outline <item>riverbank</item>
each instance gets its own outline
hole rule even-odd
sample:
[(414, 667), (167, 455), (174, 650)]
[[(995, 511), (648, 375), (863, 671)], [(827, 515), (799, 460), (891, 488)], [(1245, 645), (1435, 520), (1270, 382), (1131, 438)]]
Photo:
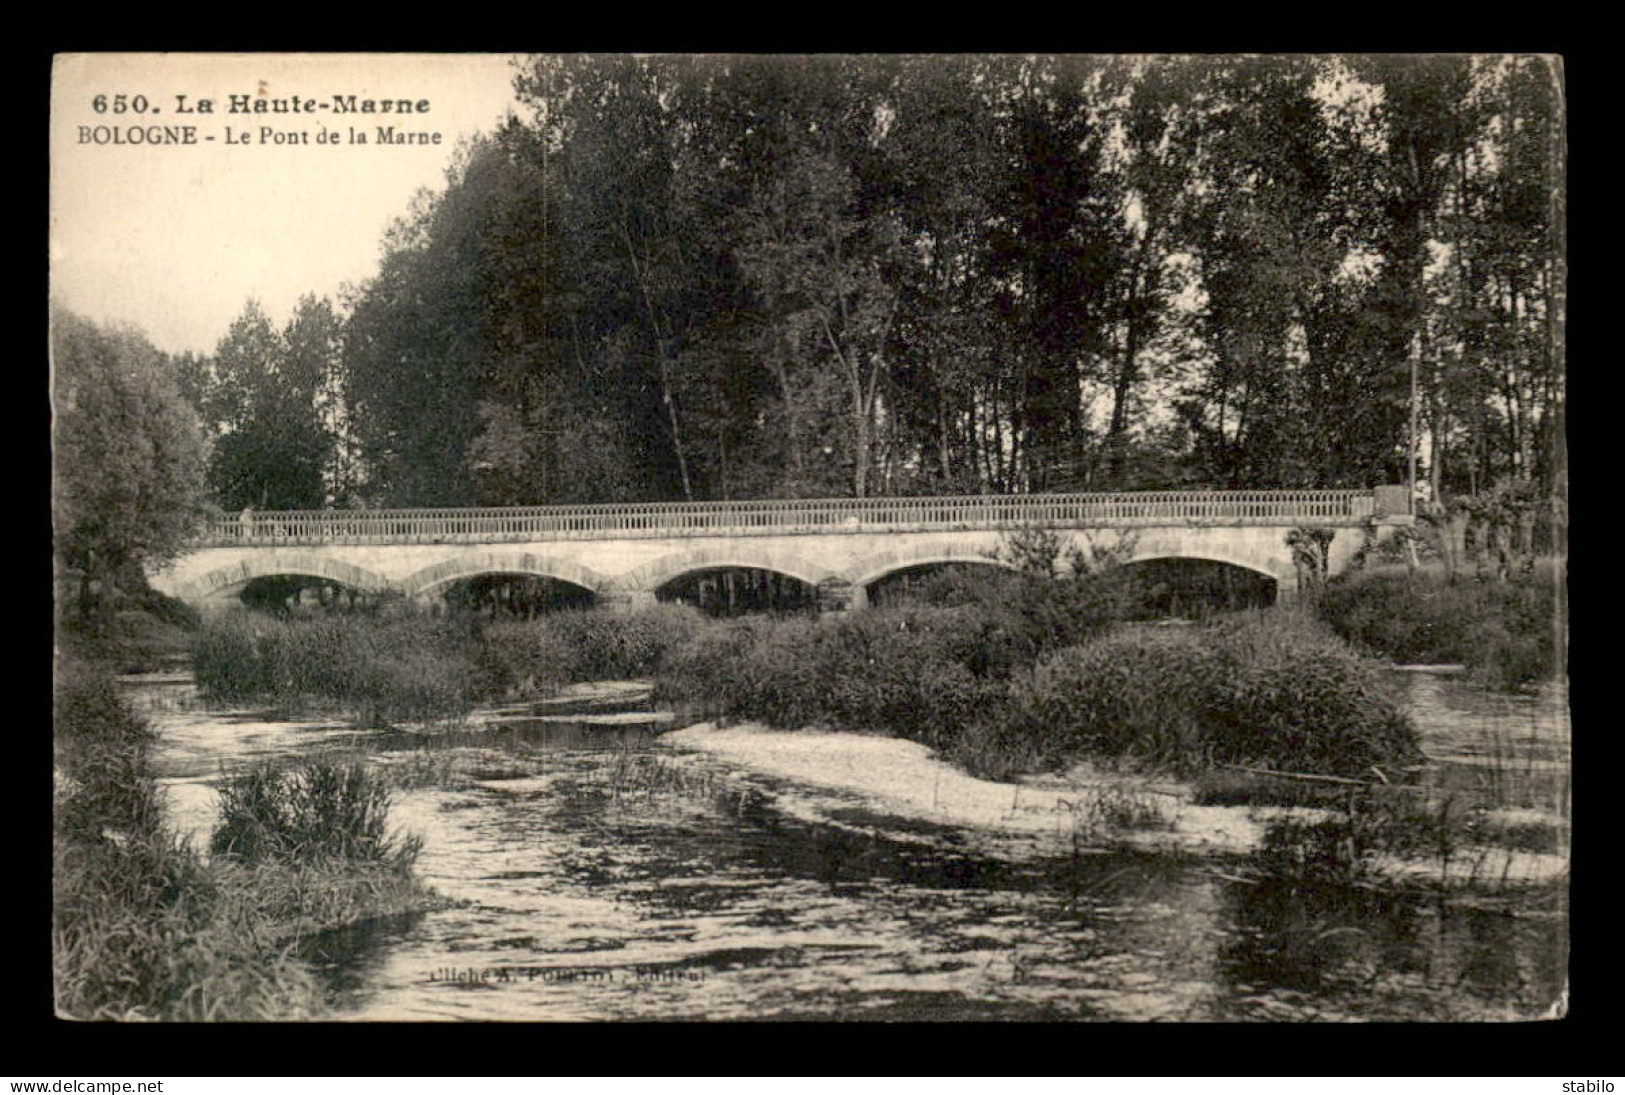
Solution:
[(411, 875), (415, 845), (380, 832), (389, 796), (363, 773), (311, 761), (291, 773), (256, 767), (227, 779), (206, 838), (194, 839), (161, 789), (153, 755), (157, 739), (149, 720), (133, 708), (105, 665), (59, 662), (55, 707), (53, 949), (56, 1013), (72, 1020), (178, 1021), (311, 1019), (326, 1006), (318, 981), (286, 948), (310, 934), (433, 906), (437, 899)]
[[(958, 831), (957, 839), (1009, 857), (1064, 854), (1079, 845), (1125, 844), (1167, 850), (1240, 855), (1256, 845), (1261, 829), (1240, 811), (1189, 805), (1190, 785), (1124, 773), (1104, 773), (1083, 762), (1062, 775), (1003, 782), (980, 779), (961, 771), (921, 743), (853, 732), (775, 729), (756, 722), (723, 726), (708, 721), (668, 733), (661, 740), (714, 756), (773, 779), (822, 788), (852, 798), (851, 811), (833, 816), (827, 809), (807, 812), (802, 820), (847, 825), (859, 817), (880, 828), (916, 822)], [(791, 793), (782, 800), (789, 812), (798, 812), (797, 798)]]
[[(1257, 856), (1283, 828), (1337, 827), (1349, 807), (1273, 805), (1261, 786), (1253, 804), (1203, 805), (1199, 781), (1180, 781), (1082, 761), (1063, 772), (1000, 782), (971, 777), (920, 743), (852, 732), (778, 730), (756, 722), (722, 726), (708, 721), (665, 734), (664, 742), (700, 752), (785, 784), (778, 807), (810, 823), (863, 828), (1012, 859), (1074, 855), (1082, 851), (1129, 849), (1226, 860)], [(1554, 884), (1567, 872), (1567, 822), (1560, 816), (1541, 810), (1479, 809), (1463, 819), (1447, 855), (1416, 854), (1418, 840), (1399, 841), (1372, 831), (1360, 865), (1372, 882), (1491, 893)], [(1562, 850), (1534, 850), (1494, 839), (1516, 831), (1527, 844), (1531, 832), (1551, 836)], [(1389, 825), (1426, 825), (1429, 806), (1420, 801), (1390, 815)], [(796, 795), (797, 785), (821, 788), (850, 800), (850, 806), (831, 810), (826, 800)], [(1367, 788), (1362, 793), (1394, 799), (1415, 797), (1419, 787)]]

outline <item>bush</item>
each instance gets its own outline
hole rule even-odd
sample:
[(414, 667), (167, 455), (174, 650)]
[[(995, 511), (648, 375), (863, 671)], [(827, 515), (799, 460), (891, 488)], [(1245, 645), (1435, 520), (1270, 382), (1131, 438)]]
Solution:
[(1198, 763), (1204, 750), (1197, 709), (1206, 696), (1215, 691), (1224, 669), (1216, 649), (1194, 641), (1190, 635), (1163, 632), (1119, 634), (1056, 653), (1012, 682), (1003, 738), (1011, 743), (1024, 742), (1029, 752), (1048, 766), (1061, 766), (1080, 754), (1135, 755), (1158, 761)]
[(549, 694), (562, 685), (578, 681), (652, 677), (671, 654), (688, 644), (708, 624), (695, 609), (674, 605), (660, 605), (628, 613), (612, 613), (592, 610), (560, 612), (524, 621), (499, 621), (483, 626), (474, 655), (483, 692), (521, 697)]
[(476, 677), (467, 630), (460, 625), (415, 618), (390, 620), (349, 617), (280, 620), (244, 612), (208, 622), (199, 632), (192, 645), (193, 671), (198, 684), (212, 698), (227, 702), (263, 700), (294, 710), (336, 705), (367, 725), (386, 725), (402, 721), (430, 721), (460, 716), (472, 708), (472, 690)]
[(1413, 575), (1394, 569), (1359, 572), (1331, 582), (1317, 605), (1320, 613), (1337, 634), (1378, 655), (1402, 662), (1462, 663), (1475, 670), (1492, 686), (1511, 689), (1552, 677), (1558, 670), (1554, 620), (1559, 578), (1548, 565), (1521, 579), (1504, 582), (1460, 578), (1452, 585), (1439, 570), (1423, 569)]
[(536, 621), (500, 620), (481, 626), (479, 640), (473, 650), (478, 692), (487, 697), (526, 698), (551, 694), (568, 681), (570, 651), (557, 631)]
[(891, 594), (884, 611), (958, 610), (956, 615), (941, 615), (944, 631), (957, 635), (957, 648), (949, 655), (981, 675), (1006, 677), (1017, 667), (1031, 665), (1044, 654), (1080, 643), (1106, 630), (1126, 612), (1132, 590), (1131, 576), (1124, 572), (1067, 575), (1057, 578), (975, 564), (952, 566), (908, 585), (905, 591)]
[(789, 729), (820, 725), (875, 730), (940, 746), (989, 710), (1003, 695), (1002, 685), (968, 665), (980, 648), (965, 609), (911, 607), (860, 613), (834, 619), (793, 619), (749, 621), (721, 627), (702, 635), (669, 659), (657, 680), (657, 699), (695, 706), (707, 714), (757, 719)]
[(1139, 757), (1190, 772), (1212, 762), (1258, 765), (1301, 771), (1361, 772), (1373, 765), (1404, 763), (1418, 758), (1415, 732), (1360, 659), (1336, 640), (1281, 613), (1268, 613), (1211, 627), (1170, 632), (1127, 630), (1053, 655), (1013, 682), (1005, 734), (1055, 765), (1080, 753)]

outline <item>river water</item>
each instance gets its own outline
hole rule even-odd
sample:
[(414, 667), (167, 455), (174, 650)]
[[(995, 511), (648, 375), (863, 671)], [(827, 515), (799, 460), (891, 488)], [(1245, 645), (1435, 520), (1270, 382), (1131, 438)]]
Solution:
[[(1501, 1020), (1543, 1016), (1562, 996), (1567, 964), (1566, 893), (1556, 884), (1487, 899), (1442, 898), (1414, 888), (1275, 884), (1249, 871), (1244, 857), (1074, 847), (1068, 854), (993, 854), (964, 830), (866, 815), (836, 788), (773, 777), (662, 736), (645, 697), (609, 689), (588, 702), (483, 712), (427, 753), (423, 737), (208, 708), (179, 674), (127, 682), (160, 731), (159, 765), (177, 825), (205, 843), (221, 773), (247, 762), (346, 751), (401, 770), (456, 766), (397, 794), (395, 822), (425, 840), (417, 871), (445, 900), (443, 908), (308, 939), (303, 952), (323, 975), (336, 1020)], [(1427, 777), (1517, 810), (1521, 794), (1567, 794), (1568, 722), (1560, 697), (1489, 697), (1442, 673), (1395, 674), (1435, 762)]]

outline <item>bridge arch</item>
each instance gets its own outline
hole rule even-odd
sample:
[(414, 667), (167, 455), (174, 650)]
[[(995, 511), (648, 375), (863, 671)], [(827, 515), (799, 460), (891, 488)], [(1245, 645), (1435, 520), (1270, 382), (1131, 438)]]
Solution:
[(840, 575), (796, 554), (771, 548), (754, 549), (747, 543), (672, 553), (655, 559), (621, 576), (617, 584), (622, 590), (653, 592), (673, 580), (695, 572), (727, 568), (744, 568), (770, 571), (792, 577), (815, 588), (833, 579), (839, 581)]
[(1195, 560), (1222, 564), (1249, 571), (1278, 582), (1284, 582), (1295, 579), (1296, 575), (1289, 562), (1283, 566), (1277, 559), (1262, 560), (1239, 553), (1229, 553), (1207, 549), (1185, 550), (1175, 548), (1155, 549), (1135, 551), (1119, 564), (1125, 566), (1158, 560)]
[(237, 563), (208, 571), (176, 588), (174, 596), (190, 604), (226, 596), (255, 579), (276, 576), (300, 576), (326, 579), (363, 592), (379, 592), (390, 588), (393, 584), (382, 575), (352, 564), (314, 553), (273, 551), (245, 553)]
[(1190, 551), (1138, 551), (1115, 569), (1126, 573), (1129, 619), (1202, 616), (1211, 612), (1255, 609), (1292, 600), (1297, 594), (1296, 572), (1283, 573), (1273, 559), (1268, 562), (1239, 553), (1200, 550)]
[(431, 593), (462, 579), (494, 574), (519, 574), (556, 579), (582, 587), (597, 595), (609, 585), (608, 579), (599, 573), (572, 560), (551, 555), (526, 552), (495, 551), (460, 554), (421, 569), (402, 580), (401, 587), (408, 597), (416, 597)]
[(862, 557), (846, 570), (847, 579), (854, 588), (865, 588), (898, 571), (924, 566), (953, 563), (966, 563), (987, 565), (1015, 571), (1015, 566), (1008, 561), (993, 557), (975, 547), (938, 544), (907, 545)]

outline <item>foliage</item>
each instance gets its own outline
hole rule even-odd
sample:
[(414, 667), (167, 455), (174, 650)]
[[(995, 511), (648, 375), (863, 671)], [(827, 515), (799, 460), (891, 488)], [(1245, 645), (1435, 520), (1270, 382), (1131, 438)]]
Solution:
[(224, 702), (267, 701), (292, 709), (335, 704), (365, 725), (386, 725), (408, 721), (431, 721), (459, 717), (471, 709), (475, 672), (463, 627), (421, 619), (381, 619), (343, 616), (282, 620), (242, 612), (208, 621), (192, 643), (192, 669), (201, 690)]
[(1373, 569), (1344, 576), (1332, 582), (1316, 608), (1337, 634), (1374, 653), (1403, 663), (1466, 663), (1493, 685), (1510, 689), (1548, 679), (1559, 671), (1555, 598), (1564, 595), (1556, 568), (1548, 565), (1518, 581), (1495, 582), (1460, 579), (1452, 583), (1438, 568), (1422, 568), (1414, 574), (1395, 568)]
[(656, 681), (656, 697), (716, 715), (757, 719), (782, 727), (834, 726), (884, 732), (937, 745), (950, 741), (960, 728), (999, 698), (1003, 686), (969, 666), (977, 643), (961, 625), (968, 616), (962, 609), (922, 608), (879, 609), (836, 620), (801, 619), (753, 620), (711, 627), (667, 661)]
[(63, 661), (58, 667), (55, 714), (56, 782), (53, 854), (53, 963), (57, 1014), (80, 1020), (151, 1019), (199, 1020), (311, 1018), (321, 1004), (311, 972), (268, 943), (256, 905), (243, 894), (228, 894), (200, 858), (167, 829), (151, 762), (152, 731), (129, 707), (105, 673), (90, 666)]
[[(480, 422), (480, 378), (486, 362), (503, 360), (502, 351), (491, 344), (493, 325), (486, 321), (508, 271), (493, 268), (486, 256), (503, 256), (509, 245), (499, 240), (501, 209), (517, 181), (512, 164), (491, 141), (480, 141), (460, 151), (441, 194), (421, 193), (412, 210), (387, 232), (379, 272), (352, 295), (341, 349), (346, 407), (366, 469), (366, 491), (371, 501), (403, 506), (471, 504), (477, 500), (470, 449)], [(521, 291), (526, 282), (552, 286), (538, 262), (531, 278), (515, 277), (508, 291)]]
[(634, 612), (562, 611), (526, 620), (501, 620), (482, 623), (414, 616), (390, 619), (364, 615), (277, 619), (246, 612), (208, 621), (192, 643), (193, 671), (201, 689), (224, 702), (268, 701), (289, 709), (339, 709), (366, 726), (453, 719), (468, 713), (476, 697), (549, 695), (565, 683), (653, 676), (674, 650), (687, 643), (705, 621), (692, 609), (662, 605)]
[(1552, 490), (1561, 472), (1562, 361), (1551, 333), (1561, 307), (1562, 98), (1551, 61), (1535, 57), (545, 57), (522, 64), (515, 85), (526, 115), (465, 149), (440, 192), (426, 197), (388, 234), (378, 275), (353, 294), (342, 340), (347, 413), (365, 453), (374, 501), (405, 505), (1123, 488), (1357, 486), (1399, 481), (1406, 463), (1412, 373), (1432, 450), (1422, 455), (1437, 494), (1471, 492), (1510, 474)]
[(1273, 613), (1204, 628), (1175, 631), (1127, 630), (1054, 654), (1013, 681), (1007, 733), (1031, 738), (1054, 764), (1080, 753), (1135, 756), (1190, 771), (1214, 762), (1263, 765), (1302, 771), (1351, 772), (1411, 761), (1417, 756), (1414, 731), (1379, 687), (1369, 668), (1337, 641), (1302, 622)]
[(76, 580), (77, 613), (63, 622), (94, 628), (108, 624), (115, 590), (136, 595), (147, 588), (143, 569), (165, 562), (177, 554), (203, 511), (202, 484), (204, 446), (198, 423), (180, 393), (170, 362), (137, 333), (101, 327), (59, 309), (52, 324), (53, 410), (53, 509), (54, 545), (59, 571)]
[(1070, 537), (1067, 530), (1035, 523), (1023, 523), (1021, 526), (1004, 534), (998, 547), (991, 555), (992, 559), (1021, 573), (1047, 578), (1057, 577), (1068, 565), (1076, 569), (1079, 558), (1069, 544)]
[(1328, 527), (1297, 527), (1286, 533), (1285, 542), (1292, 552), (1293, 563), (1303, 580), (1302, 585), (1316, 595), (1325, 585), (1330, 569), (1330, 546), (1338, 530)]
[(552, 613), (526, 621), (499, 621), (482, 626), (476, 651), (484, 693), (523, 696), (546, 695), (565, 684), (580, 681), (652, 677), (675, 651), (692, 641), (704, 622), (694, 609), (663, 605), (627, 613), (580, 611)]
[(324, 403), (331, 398), (342, 328), (330, 302), (308, 295), (300, 301), (285, 331), (277, 331), (257, 301), (251, 300), (201, 369), (195, 384), (198, 407), (216, 435), (208, 467), (208, 481), (216, 502), (230, 513), (247, 506), (263, 509), (304, 509), (321, 507), (328, 499), (330, 482), (338, 476), (334, 424), (324, 419)]
[(980, 674), (1004, 676), (1017, 666), (1030, 665), (1047, 652), (1081, 643), (1105, 630), (1131, 610), (1133, 589), (1129, 573), (1110, 569), (1097, 573), (1075, 570), (1053, 579), (1034, 573), (1010, 573), (977, 566), (952, 571), (926, 582), (917, 596), (925, 603), (966, 608), (955, 625), (966, 644), (960, 659)]
[(1413, 380), (1425, 478), (1441, 507), (1516, 480), (1556, 507), (1564, 490), (1562, 357), (1564, 130), (1560, 62), (1536, 56), (1098, 57), (553, 56), (528, 58), (515, 71), (521, 116), (461, 147), (440, 188), (422, 194), (385, 235), (378, 272), (335, 303), (306, 296), (281, 330), (251, 301), (209, 358), (175, 366), (215, 438), (209, 481), (221, 505), (501, 505), (639, 500), (1204, 487), (1360, 487), (1400, 481), (1408, 463)]
[(1477, 550), (1480, 578), (1491, 570), (1502, 581), (1515, 574), (1525, 577), (1532, 571), (1539, 546), (1536, 535), (1539, 530), (1550, 543), (1550, 502), (1533, 481), (1525, 478), (1504, 478), (1489, 490), (1457, 499), (1457, 504), (1469, 518), (1467, 532)]

